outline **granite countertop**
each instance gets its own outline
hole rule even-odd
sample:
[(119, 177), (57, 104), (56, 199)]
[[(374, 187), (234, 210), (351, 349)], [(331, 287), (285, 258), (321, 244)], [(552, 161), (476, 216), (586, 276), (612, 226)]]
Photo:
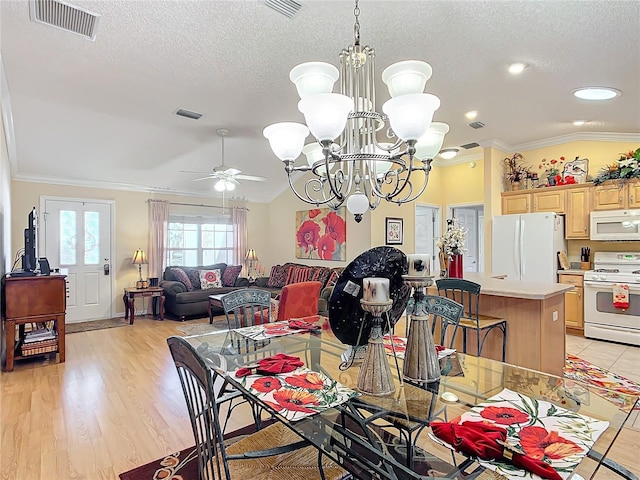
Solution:
[(469, 272), (464, 272), (464, 279), (477, 283), (481, 285), (481, 294), (505, 297), (543, 300), (558, 295), (563, 294), (567, 291), (574, 289), (574, 286), (569, 284), (526, 282), (514, 280), (510, 280), (503, 275), (496, 274)]

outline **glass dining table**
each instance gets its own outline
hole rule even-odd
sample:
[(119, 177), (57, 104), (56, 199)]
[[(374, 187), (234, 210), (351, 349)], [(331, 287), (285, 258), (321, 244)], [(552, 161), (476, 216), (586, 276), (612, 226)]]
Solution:
[[(520, 400), (531, 419), (531, 429), (537, 433), (538, 410), (546, 405), (545, 415), (551, 415), (571, 432), (567, 422), (576, 414), (590, 422), (585, 430), (572, 432), (579, 439), (600, 427), (598, 435), (583, 456), (571, 457), (574, 463), (565, 463), (558, 471), (564, 479), (591, 479), (602, 466), (623, 471), (622, 467), (607, 458), (611, 448), (634, 408), (638, 397), (618, 393), (614, 401), (602, 390), (588, 384), (487, 359), (454, 352), (440, 360), (442, 376), (438, 382), (417, 385), (401, 379), (402, 357), (388, 355), (396, 389), (391, 395), (375, 396), (357, 392), (358, 362), (345, 369), (344, 353), (348, 348), (333, 335), (326, 318), (319, 317), (320, 330), (266, 337), (256, 333), (260, 328), (223, 331), (185, 337), (208, 366), (222, 374), (251, 401), (258, 405), (358, 478), (368, 479), (477, 478), (485, 479), (530, 478), (517, 471), (511, 476), (469, 456), (459, 455), (432, 434), (428, 424), (434, 421), (456, 421), (481, 412), (504, 412), (504, 402), (514, 406)], [(251, 377), (237, 377), (234, 371), (243, 366), (254, 366), (258, 360), (280, 353), (298, 357), (304, 362), (305, 381), (311, 389), (314, 378), (322, 378), (325, 384), (340, 392), (338, 396), (324, 391), (324, 408), (300, 409), (293, 415), (270, 397), (263, 396), (265, 382), (258, 388), (246, 380)], [(539, 439), (540, 448), (554, 448), (547, 439)]]

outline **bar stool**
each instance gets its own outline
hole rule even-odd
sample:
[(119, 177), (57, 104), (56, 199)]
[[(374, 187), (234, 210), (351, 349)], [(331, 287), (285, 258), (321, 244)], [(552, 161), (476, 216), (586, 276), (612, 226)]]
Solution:
[(507, 324), (505, 319), (479, 314), (479, 306), (481, 285), (467, 280), (456, 278), (445, 278), (436, 280), (439, 295), (449, 298), (463, 305), (464, 309), (463, 316), (459, 324), (463, 334), (463, 352), (467, 354), (467, 333), (470, 329), (476, 332), (476, 341), (477, 355), (480, 356), (487, 337), (492, 330), (497, 329), (501, 331), (503, 336), (502, 349), (502, 361), (506, 362), (506, 352)]

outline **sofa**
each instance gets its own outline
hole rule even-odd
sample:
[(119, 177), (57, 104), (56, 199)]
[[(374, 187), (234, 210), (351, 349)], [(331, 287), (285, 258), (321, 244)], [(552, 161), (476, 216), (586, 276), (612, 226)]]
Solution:
[(255, 287), (270, 291), (273, 298), (278, 298), (283, 287), (288, 284), (306, 281), (319, 281), (322, 285), (320, 296), (318, 303), (318, 314), (328, 316), (328, 300), (335, 283), (344, 269), (344, 267), (336, 267), (332, 268), (323, 266), (311, 266), (288, 262), (282, 265), (275, 265), (271, 269), (269, 277), (259, 277), (255, 279)]
[[(227, 293), (242, 288), (249, 287), (250, 283), (247, 278), (239, 276), (242, 266), (228, 266), (224, 263), (194, 267), (176, 266), (167, 266), (163, 273), (163, 278), (159, 285), (163, 289), (165, 298), (165, 312), (182, 321), (188, 317), (195, 318), (208, 316), (209, 295)], [(213, 307), (212, 315), (220, 315), (224, 313), (220, 307)]]

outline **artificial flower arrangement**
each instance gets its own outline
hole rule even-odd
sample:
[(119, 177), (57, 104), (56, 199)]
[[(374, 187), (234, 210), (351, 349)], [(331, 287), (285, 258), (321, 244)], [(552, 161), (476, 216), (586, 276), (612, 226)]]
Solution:
[(640, 147), (634, 151), (632, 150), (624, 154), (620, 154), (620, 158), (614, 163), (603, 168), (594, 179), (594, 184), (598, 185), (608, 180), (618, 180), (621, 184), (633, 178), (640, 178)]
[(561, 155), (560, 160), (552, 159), (548, 161), (544, 158), (539, 165), (538, 169), (544, 169), (544, 176), (549, 177), (555, 177), (561, 173), (561, 169), (565, 159), (565, 157)]
[(531, 177), (530, 167), (524, 165), (523, 163), (524, 157), (519, 153), (514, 153), (512, 157), (508, 157), (504, 159), (504, 163), (505, 175), (508, 181), (512, 183), (519, 182)]
[(466, 253), (465, 241), (467, 230), (461, 227), (458, 222), (458, 219), (454, 217), (455, 218), (447, 219), (447, 229), (444, 234), (439, 240), (437, 244), (438, 247), (444, 255), (449, 256)]

